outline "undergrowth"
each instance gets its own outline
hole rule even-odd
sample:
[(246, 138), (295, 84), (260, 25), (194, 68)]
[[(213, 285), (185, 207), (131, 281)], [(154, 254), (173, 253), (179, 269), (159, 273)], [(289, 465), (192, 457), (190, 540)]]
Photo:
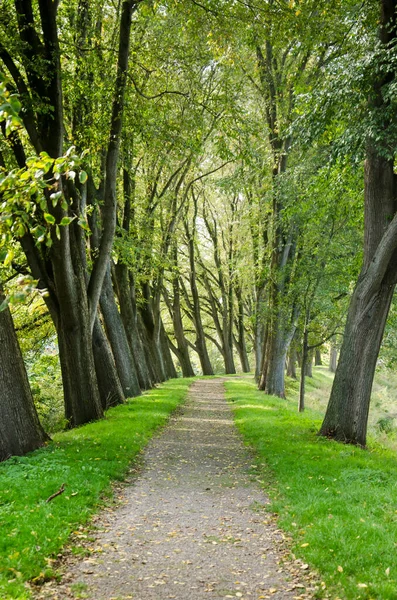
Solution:
[(237, 425), (245, 440), (256, 452), (261, 473), (260, 478), (271, 501), (270, 509), (278, 514), (280, 526), (291, 534), (294, 542), (293, 553), (318, 571), (323, 580), (323, 591), (319, 590), (319, 597), (325, 595), (333, 599), (356, 600), (395, 600), (397, 587), (397, 463), (395, 453), (374, 442), (368, 450), (341, 444), (316, 436), (321, 422), (319, 412), (308, 410), (301, 414), (297, 412), (296, 400), (284, 400), (264, 395), (250, 380), (234, 380), (226, 383), (227, 397), (232, 400)]
[[(171, 412), (183, 401), (192, 380), (180, 379), (167, 382), (138, 398), (130, 399), (128, 403), (109, 410), (105, 419), (67, 432), (57, 434), (49, 445), (24, 457), (13, 457), (0, 465), (0, 600), (25, 599), (30, 597), (25, 581), (32, 580), (39, 582), (57, 576), (51, 566), (52, 560), (66, 543), (71, 533), (79, 526), (87, 522), (95, 510), (111, 496), (111, 481), (123, 479), (134, 460), (158, 427), (164, 425)], [(65, 492), (46, 503), (47, 499), (60, 488), (65, 483)]]

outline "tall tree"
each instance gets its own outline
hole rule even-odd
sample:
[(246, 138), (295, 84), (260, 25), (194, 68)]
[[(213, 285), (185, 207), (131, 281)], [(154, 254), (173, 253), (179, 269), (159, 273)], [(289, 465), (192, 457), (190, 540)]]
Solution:
[(365, 446), (371, 392), (376, 363), (387, 317), (397, 279), (397, 246), (396, 177), (394, 169), (396, 133), (395, 128), (395, 107), (392, 90), (396, 83), (395, 57), (397, 38), (397, 0), (380, 0), (380, 12), (378, 65), (373, 75), (373, 88), (369, 106), (374, 128), (366, 139), (365, 182), (364, 257), (362, 269), (351, 300), (340, 357), (326, 414), (319, 434), (341, 441)]
[[(44, 199), (37, 198), (44, 216), (44, 228), (54, 224), (45, 249), (36, 246), (30, 233), (21, 234), (21, 242), (27, 256), (33, 274), (49, 292), (48, 302), (57, 330), (65, 398), (66, 415), (72, 426), (101, 417), (102, 413), (92, 347), (92, 333), (97, 315), (97, 308), (104, 278), (107, 272), (116, 223), (116, 180), (128, 62), (132, 16), (139, 0), (124, 0), (121, 7), (120, 23), (118, 31), (119, 46), (106, 156), (104, 163), (105, 181), (102, 212), (103, 222), (100, 244), (87, 285), (82, 226), (85, 221), (85, 176), (81, 178), (82, 189), (75, 180), (75, 172), (69, 171), (67, 175), (61, 169), (56, 173), (51, 166), (47, 176), (53, 175), (52, 189), (43, 189)], [(3, 43), (0, 47), (0, 57), (21, 96), (25, 109), (21, 114), (30, 143), (38, 154), (44, 151), (52, 160), (63, 156), (65, 136), (65, 107), (63, 99), (63, 67), (59, 38), (58, 4), (45, 0), (38, 0), (38, 14), (30, 0), (16, 0), (13, 11), (18, 37), (17, 43), (8, 36), (9, 50)], [(20, 168), (25, 165), (25, 157), (20, 140), (10, 139), (10, 143)], [(17, 59), (12, 54), (18, 52)]]

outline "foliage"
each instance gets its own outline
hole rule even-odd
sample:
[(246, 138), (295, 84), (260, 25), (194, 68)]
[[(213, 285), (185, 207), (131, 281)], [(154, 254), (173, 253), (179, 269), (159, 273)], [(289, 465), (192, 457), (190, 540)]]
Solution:
[(37, 412), (41, 423), (46, 432), (50, 434), (63, 430), (66, 426), (67, 422), (64, 416), (63, 395), (59, 358), (57, 354), (51, 354), (47, 353), (34, 358), (30, 363), (27, 370), (31, 389), (33, 396)]
[[(2, 534), (0, 541), (0, 595), (3, 600), (27, 599), (29, 595), (23, 581), (34, 579), (38, 582), (57, 576), (52, 567), (53, 560), (75, 530), (87, 521), (103, 502), (104, 497), (110, 498), (112, 480), (122, 480), (130, 465), (157, 428), (165, 423), (169, 415), (184, 399), (191, 381), (179, 379), (167, 383), (137, 399), (131, 400), (126, 404), (109, 410), (104, 420), (64, 433), (54, 436), (54, 441), (45, 448), (20, 458), (12, 458), (0, 465), (0, 523)], [(66, 492), (47, 504), (45, 500), (60, 488), (65, 482)]]
[[(60, 179), (64, 177), (74, 181), (76, 177), (76, 169), (80, 169), (81, 165), (86, 153), (79, 155), (75, 154), (75, 149), (72, 145), (62, 158), (52, 159), (46, 152), (41, 152), (39, 156), (32, 156), (27, 159), (25, 168), (12, 170), (4, 173), (0, 180), (1, 209), (2, 213), (0, 234), (2, 244), (6, 245), (13, 238), (22, 238), (29, 230), (38, 244), (44, 243), (47, 247), (51, 247), (53, 241), (54, 229), (56, 238), (60, 240), (60, 228), (69, 225), (74, 219), (66, 216), (58, 223), (51, 212), (59, 203), (64, 210), (68, 210), (68, 203), (62, 191), (58, 189)], [(9, 264), (14, 256), (11, 249), (4, 258), (5, 267)], [(79, 177), (81, 184), (85, 183), (87, 179), (86, 171), (80, 170)], [(86, 223), (81, 221), (82, 226), (87, 227)], [(45, 195), (45, 191), (51, 192)]]
[(232, 401), (237, 425), (247, 442), (256, 451), (259, 477), (270, 494), (272, 502), (269, 508), (280, 515), (279, 524), (292, 535), (294, 554), (319, 571), (324, 582), (323, 591), (347, 600), (378, 598), (391, 600), (395, 597), (397, 566), (394, 535), (396, 517), (395, 486), (397, 467), (394, 453), (374, 444), (369, 452), (356, 448), (342, 446), (332, 441), (324, 440), (316, 435), (320, 422), (318, 413), (309, 410), (304, 415), (298, 414), (294, 403), (263, 395), (255, 389), (255, 384), (248, 381), (226, 382), (227, 396)]

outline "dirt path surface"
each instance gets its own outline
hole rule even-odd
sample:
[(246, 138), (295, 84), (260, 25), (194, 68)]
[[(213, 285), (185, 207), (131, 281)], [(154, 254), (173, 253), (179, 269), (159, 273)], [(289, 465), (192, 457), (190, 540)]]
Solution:
[(223, 598), (239, 598), (243, 600), (311, 598), (310, 593), (302, 594), (303, 585), (294, 577), (299, 566), (282, 566), (283, 538), (263, 508), (267, 501), (250, 471), (252, 459), (248, 450), (243, 445), (234, 427), (230, 408), (224, 398), (223, 382), (219, 380), (197, 380), (190, 389), (188, 401), (183, 409), (146, 448), (143, 471), (134, 483), (123, 490), (122, 505), (113, 513), (100, 519), (93, 552), (89, 557), (67, 566), (68, 573), (62, 585), (43, 587), (37, 598), (87, 598), (91, 600), (166, 600), (205, 600)]

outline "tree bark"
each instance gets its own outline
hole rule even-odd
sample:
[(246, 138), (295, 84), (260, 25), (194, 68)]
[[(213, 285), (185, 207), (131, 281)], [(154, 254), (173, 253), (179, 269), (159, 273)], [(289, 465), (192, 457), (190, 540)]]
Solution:
[(297, 354), (295, 348), (291, 346), (288, 354), (287, 369), (287, 376), (292, 378), (293, 379), (297, 380), (296, 366), (297, 358)]
[(330, 349), (329, 372), (335, 373), (336, 371), (337, 365), (338, 351), (335, 345), (332, 342)]
[(242, 370), (245, 374), (250, 372), (250, 368), (247, 349), (246, 342), (246, 334), (244, 320), (244, 305), (240, 285), (237, 284), (235, 287), (235, 292), (237, 300), (238, 308), (237, 321), (237, 325), (238, 337), (235, 344), (239, 355)]
[[(34, 404), (24, 363), (15, 332), (10, 310), (7, 306), (4, 310), (0, 311), (0, 334), (1, 356), (0, 383), (0, 461), (4, 461), (12, 455), (23, 455), (42, 446), (49, 438), (45, 433), (40, 424)], [(4, 300), (4, 296), (0, 287), (0, 305)]]
[(160, 330), (159, 335), (161, 351), (164, 363), (165, 370), (167, 379), (172, 379), (177, 377), (177, 374), (175, 366), (173, 362), (169, 345), (163, 322), (160, 319)]
[(111, 346), (117, 370), (125, 397), (133, 397), (141, 394), (134, 361), (121, 317), (116, 304), (112, 283), (109, 264), (108, 270), (104, 279), (100, 300), (100, 305), (104, 320), (106, 332)]
[(95, 368), (97, 377), (102, 408), (106, 410), (110, 407), (118, 404), (122, 404), (125, 400), (124, 394), (117, 371), (112, 351), (99, 319), (97, 318), (94, 325), (93, 336), (92, 340)]
[(267, 336), (267, 343), (265, 351), (265, 358), (262, 372), (258, 388), (270, 395), (274, 395), (285, 399), (285, 365), (288, 350), (296, 330), (297, 309), (294, 306), (290, 320), (284, 316), (278, 316), (269, 326), (269, 332)]
[(316, 349), (315, 352), (315, 366), (322, 366), (322, 360), (321, 353), (320, 349)]
[(303, 412), (305, 408), (305, 379), (307, 372), (307, 367), (309, 355), (308, 342), (308, 331), (307, 326), (308, 318), (306, 318), (304, 330), (303, 335), (302, 354), (301, 371), (300, 384), (299, 403), (298, 408), (299, 412)]
[(155, 317), (152, 305), (152, 295), (149, 283), (145, 282), (142, 285), (142, 302), (139, 309), (140, 315), (140, 329), (143, 335), (143, 341), (148, 363), (151, 367), (155, 381), (156, 383), (167, 380), (167, 375), (162, 354), (162, 350), (160, 344), (160, 333), (159, 322), (156, 323), (156, 318), (159, 319), (159, 313)]
[(306, 376), (312, 378), (313, 376), (313, 350), (309, 350), (307, 356), (306, 363), (306, 367), (305, 372)]
[(255, 380), (259, 383), (263, 370), (264, 358), (264, 354), (266, 343), (266, 325), (263, 313), (265, 304), (265, 290), (263, 285), (257, 292), (256, 296), (255, 309), (254, 337), (255, 355)]
[(114, 270), (121, 317), (123, 322), (128, 341), (135, 362), (139, 385), (142, 391), (153, 387), (152, 377), (147, 362), (138, 326), (138, 318), (135, 297), (135, 292), (134, 283), (128, 272), (128, 267), (120, 262), (115, 265)]

